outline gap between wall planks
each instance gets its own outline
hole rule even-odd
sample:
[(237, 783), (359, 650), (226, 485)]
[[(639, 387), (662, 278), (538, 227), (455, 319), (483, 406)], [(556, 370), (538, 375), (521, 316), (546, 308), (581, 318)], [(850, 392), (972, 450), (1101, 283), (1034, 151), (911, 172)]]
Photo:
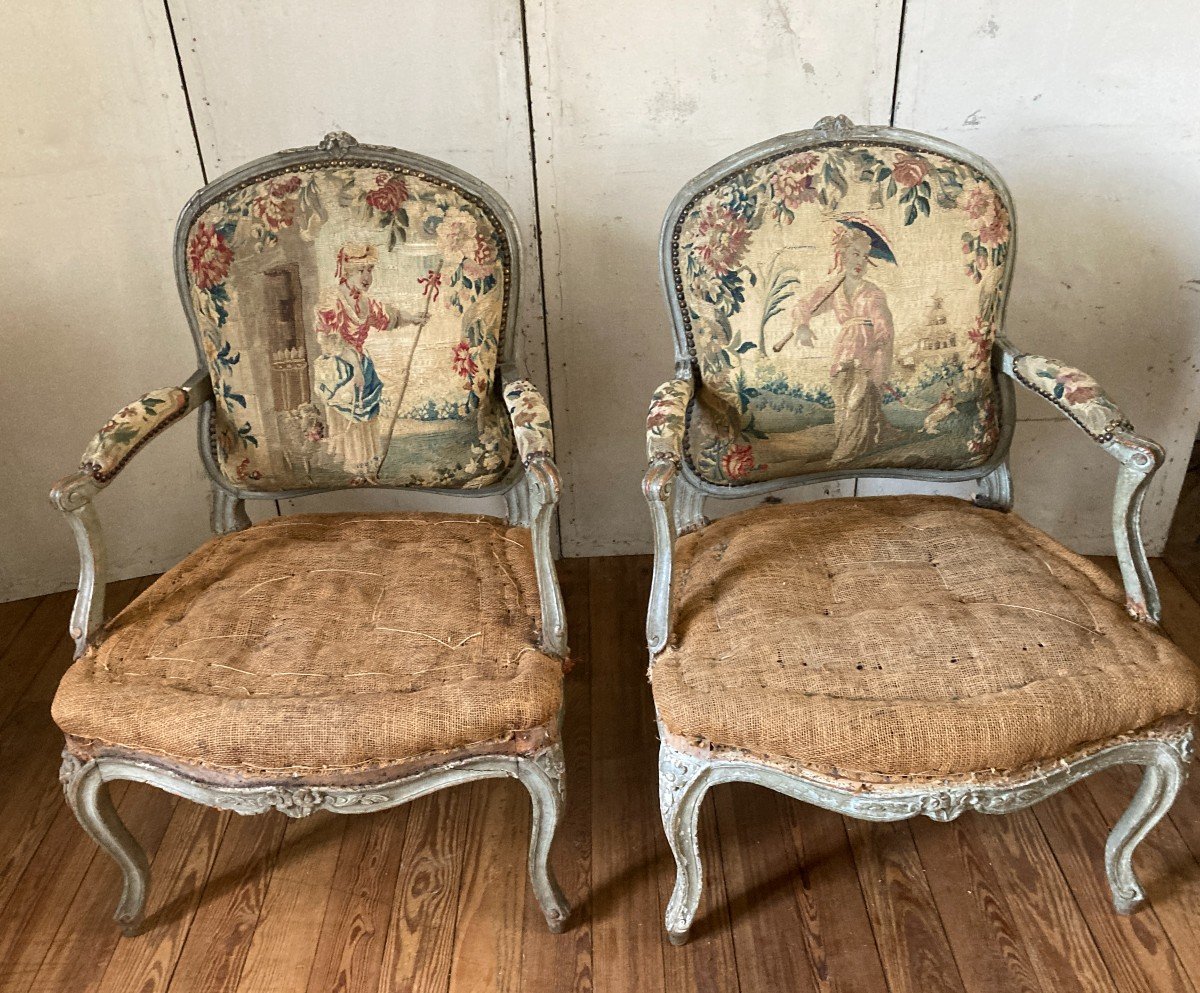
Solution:
[[(149, 929), (138, 939), (124, 939), (111, 920), (120, 875), (75, 824), (55, 779), (60, 737), (48, 717), (48, 702), (72, 652), (65, 630), (71, 598), (58, 594), (0, 606), (0, 853), (0, 993), (242, 991), (289, 989), (358, 991), (593, 990), (597, 993), (757, 993), (775, 990), (1012, 993), (1195, 991), (1200, 984), (1200, 777), (1193, 778), (1137, 855), (1151, 905), (1128, 919), (1112, 913), (1103, 877), (1102, 840), (1137, 785), (1136, 770), (1111, 769), (1029, 810), (1000, 817), (971, 813), (947, 825), (920, 820), (876, 825), (853, 821), (745, 784), (717, 787), (702, 810), (701, 827), (706, 886), (692, 941), (678, 950), (667, 943), (660, 923), (675, 869), (659, 825), (654, 778), (656, 744), (640, 629), (651, 563), (642, 557), (569, 560), (560, 567), (577, 663), (566, 681), (567, 812), (552, 856), (575, 912), (573, 930), (558, 936), (547, 932), (524, 875), (529, 804), (515, 782), (493, 781), (442, 792), (377, 816), (241, 817), (204, 808), (140, 785), (118, 784), (115, 800), (153, 857)], [(1200, 606), (1161, 563), (1156, 563), (1168, 631), (1193, 658), (1200, 657)], [(113, 584), (117, 608), (148, 584), (148, 579)]]

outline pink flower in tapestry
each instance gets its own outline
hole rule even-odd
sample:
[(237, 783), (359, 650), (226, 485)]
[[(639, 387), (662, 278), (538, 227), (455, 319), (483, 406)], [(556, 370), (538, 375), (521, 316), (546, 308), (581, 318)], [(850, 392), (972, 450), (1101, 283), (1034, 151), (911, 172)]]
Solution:
[(915, 187), (925, 179), (929, 171), (929, 164), (924, 158), (901, 152), (896, 155), (893, 165), (893, 175), (898, 186), (905, 188)]
[(749, 232), (745, 219), (722, 207), (711, 205), (706, 206), (697, 229), (698, 236), (695, 245), (696, 255), (718, 275), (724, 275), (738, 268), (749, 239)]

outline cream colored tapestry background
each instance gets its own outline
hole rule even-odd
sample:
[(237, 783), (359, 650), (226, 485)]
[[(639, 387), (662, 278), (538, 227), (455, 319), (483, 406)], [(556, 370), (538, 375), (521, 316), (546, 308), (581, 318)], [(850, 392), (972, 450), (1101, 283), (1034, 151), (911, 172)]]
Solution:
[[(640, 490), (645, 404), (672, 367), (667, 317), (657, 279), (657, 232), (666, 204), (687, 179), (736, 149), (834, 113), (939, 134), (989, 157), (1012, 187), (1020, 218), (1020, 250), (1006, 328), (1026, 347), (1061, 357), (1096, 375), (1142, 431), (1166, 445), (1169, 461), (1148, 499), (1144, 522), (1153, 553), (1164, 541), (1200, 413), (1200, 231), (1189, 205), (1200, 182), (1200, 143), (1190, 107), (1200, 79), (1190, 40), (1200, 35), (1200, 8), (1183, 0), (1141, 6), (1078, 0), (1034, 7), (1012, 0), (953, 10), (928, 0), (753, 0), (745, 4), (566, 3), (470, 0), (452, 6), (273, 0), (241, 5), (185, 0), (50, 5), (17, 0), (0, 11), (0, 123), (0, 341), (3, 345), (0, 600), (71, 587), (77, 570), (73, 542), (44, 495), (112, 413), (146, 390), (182, 382), (195, 363), (171, 274), (171, 232), (180, 206), (197, 187), (254, 157), (313, 142), (334, 128), (448, 160), (494, 186), (512, 205), (523, 235), (521, 310), (529, 371), (551, 400), (565, 486), (560, 521), (565, 555), (646, 552), (650, 533)], [(169, 430), (138, 456), (100, 500), (114, 576), (141, 575), (171, 566), (207, 536), (208, 489), (190, 424)], [(1113, 467), (1082, 433), (1032, 396), (1021, 397), (1014, 457), (1018, 510), (1079, 552), (1112, 551), (1107, 521)], [(281, 511), (422, 505), (420, 498), (375, 491), (284, 502)], [(897, 490), (901, 484), (862, 481), (859, 494)], [(251, 515), (276, 514), (274, 503), (258, 503)], [(852, 483), (818, 488), (852, 493)]]

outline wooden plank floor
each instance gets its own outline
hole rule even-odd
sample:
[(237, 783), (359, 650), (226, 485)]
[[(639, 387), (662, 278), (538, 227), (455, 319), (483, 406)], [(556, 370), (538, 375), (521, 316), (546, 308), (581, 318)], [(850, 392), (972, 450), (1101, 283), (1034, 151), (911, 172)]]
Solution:
[[(747, 785), (719, 786), (703, 809), (701, 832), (706, 864), (704, 897), (690, 944), (678, 949), (666, 943), (661, 924), (674, 866), (659, 827), (655, 780), (655, 737), (641, 632), (651, 564), (643, 557), (561, 562), (576, 664), (567, 681), (566, 745), (570, 799), (553, 855), (561, 881), (576, 908), (570, 932), (549, 934), (524, 878), (530, 804), (516, 782), (492, 781), (449, 790), (388, 812), (344, 818), (325, 813), (293, 822), (276, 813), (247, 819), (206, 809), (133, 784), (114, 788), (114, 801), (153, 859), (148, 931), (123, 939), (111, 919), (120, 874), (81, 832), (63, 802), (56, 778), (60, 741), (47, 712), (55, 686), (70, 657), (66, 593), (0, 607), (0, 993), (127, 991), (527, 991), (909, 991), (913, 992), (1200, 991), (1200, 776), (1192, 780), (1171, 815), (1140, 848), (1137, 861), (1152, 904), (1131, 919), (1112, 913), (1102, 869), (1103, 839), (1137, 785), (1133, 770), (1110, 770), (1031, 810), (1001, 818), (969, 814), (946, 826), (925, 820), (888, 825), (851, 821)], [(1159, 565), (1167, 628), (1186, 650), (1200, 659), (1200, 607), (1169, 569)], [(149, 582), (117, 583), (111, 597), (119, 607)]]

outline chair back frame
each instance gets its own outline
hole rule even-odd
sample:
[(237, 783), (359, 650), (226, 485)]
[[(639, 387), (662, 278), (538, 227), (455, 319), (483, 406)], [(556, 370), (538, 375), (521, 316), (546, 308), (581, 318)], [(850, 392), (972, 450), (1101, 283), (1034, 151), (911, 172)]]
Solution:
[[(999, 193), (1009, 214), (1011, 230), (1007, 257), (998, 286), (999, 305), (995, 331), (997, 341), (1001, 337), (1010, 284), (1016, 261), (1017, 221), (1010, 191), (994, 166), (965, 148), (936, 137), (904, 129), (876, 126), (857, 126), (844, 116), (822, 118), (813, 128), (774, 137), (736, 152), (700, 173), (677, 193), (665, 214), (660, 233), (660, 281), (673, 322), (675, 377), (698, 382), (699, 374), (685, 314), (686, 303), (676, 261), (679, 228), (689, 206), (699, 196), (713, 190), (723, 179), (761, 161), (828, 145), (883, 144), (905, 151), (934, 153), (963, 163), (982, 174)], [(1001, 372), (1000, 351), (993, 345), (991, 367), (1000, 431), (994, 451), (986, 463), (969, 469), (949, 470), (886, 468), (831, 470), (734, 485), (719, 485), (700, 478), (685, 457), (675, 482), (681, 530), (694, 525), (701, 519), (703, 500), (708, 496), (731, 499), (759, 496), (784, 488), (852, 478), (896, 478), (938, 482), (983, 481), (980, 503), (1007, 509), (1011, 506), (1008, 457), (1016, 420), (1015, 392), (1011, 380)]]
[[(175, 227), (173, 255), (176, 284), (192, 335), (199, 369), (208, 369), (200, 326), (192, 301), (187, 270), (187, 240), (193, 224), (208, 208), (238, 190), (281, 173), (342, 167), (385, 168), (452, 185), (491, 214), (503, 236), (507, 278), (504, 317), (498, 342), (499, 356), (493, 389), (499, 391), (501, 383), (521, 378), (516, 362), (517, 311), (520, 294), (520, 236), (516, 220), (505, 200), (487, 184), (445, 162), (413, 152), (385, 146), (362, 144), (345, 132), (331, 132), (317, 145), (279, 151), (250, 162), (198, 190), (183, 207)], [(227, 500), (281, 500), (340, 490), (346, 486), (284, 490), (244, 489), (233, 484), (216, 464), (213, 413), (215, 399), (209, 399), (198, 412), (198, 441), (201, 459), (217, 493)], [(516, 458), (500, 481), (475, 488), (422, 487), (388, 483), (379, 488), (408, 490), (448, 496), (474, 498), (505, 495), (524, 478), (520, 460)]]

